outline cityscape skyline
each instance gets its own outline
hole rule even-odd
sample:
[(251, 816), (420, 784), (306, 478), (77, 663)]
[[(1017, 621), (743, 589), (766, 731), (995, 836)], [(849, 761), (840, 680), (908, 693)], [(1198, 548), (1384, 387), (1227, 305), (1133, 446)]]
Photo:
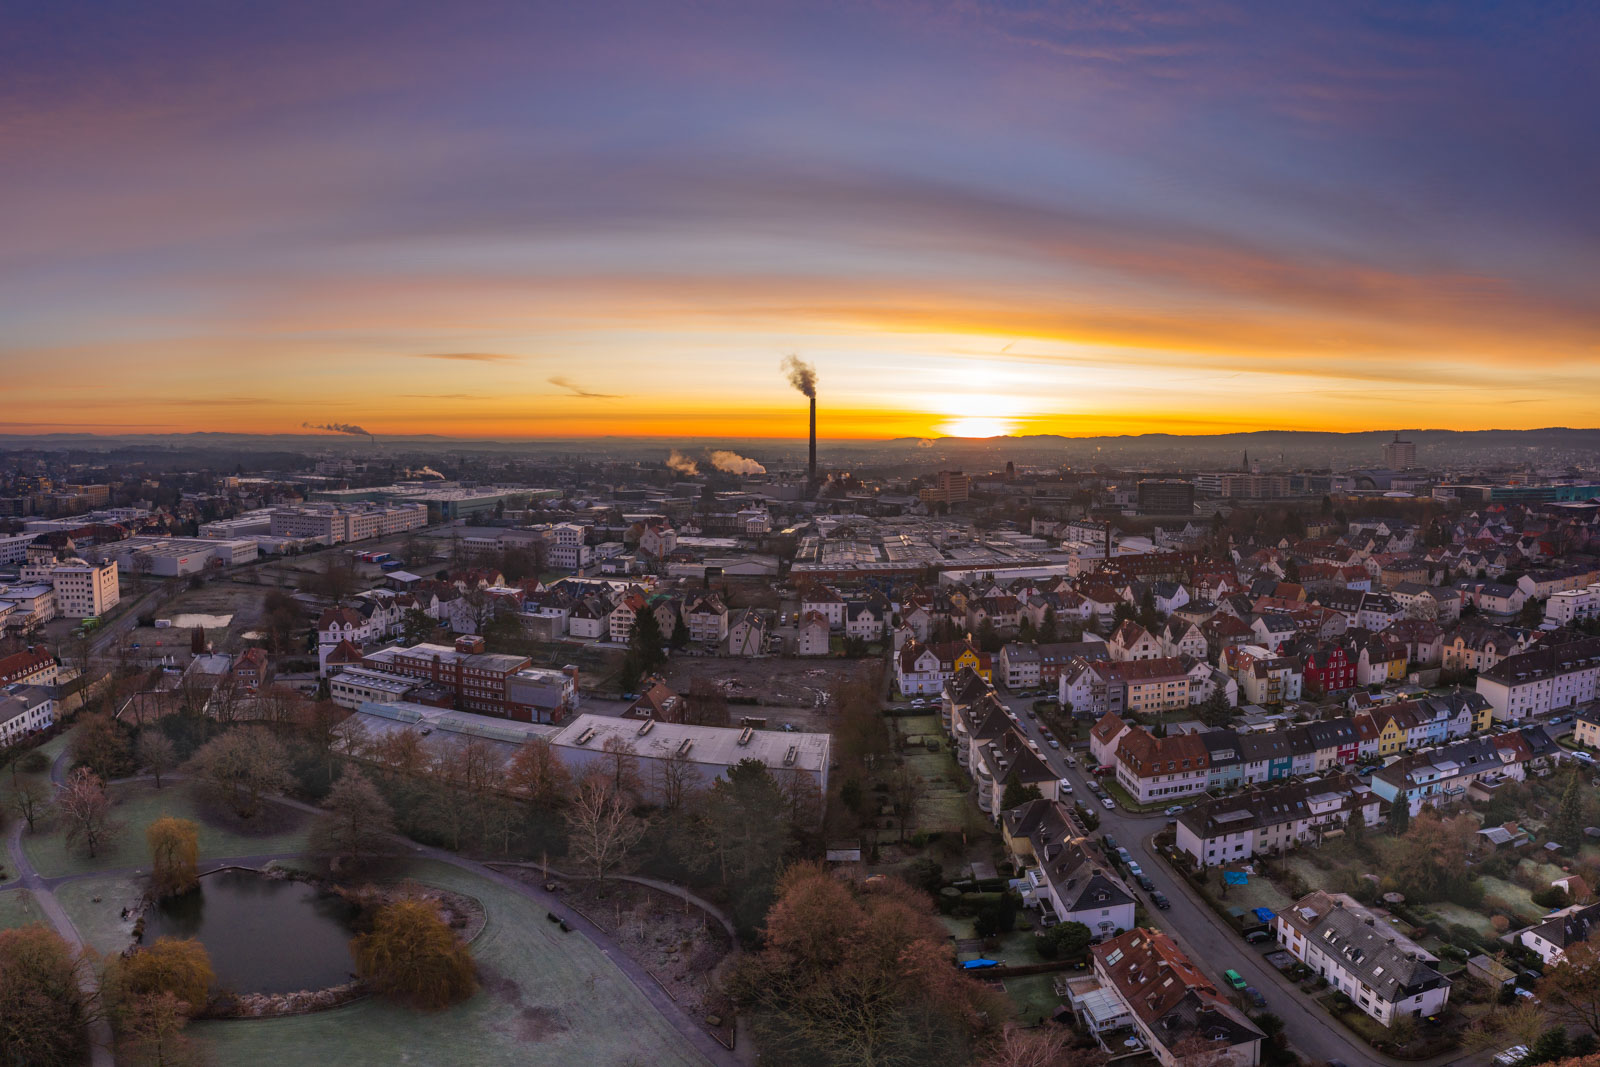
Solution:
[(175, 3), (136, 13), (37, 12), (0, 46), (10, 77), (0, 91), (1, 196), (15, 210), (0, 264), (9, 432), (233, 430), (274, 434), (341, 422), (376, 432), (507, 438), (598, 435), (804, 437), (807, 418), (779, 367), (794, 352), (819, 369), (819, 433), (834, 438), (1366, 429), (1423, 424), (1469, 429), (1600, 425), (1596, 213), (1586, 181), (1600, 169), (1595, 14), (1578, 6), (1301, 9), (1249, 4), (1047, 7), (885, 3), (866, 7), (585, 5), (583, 11), (482, 3), (449, 18), (420, 6), (377, 14), (363, 5), (240, 7)]

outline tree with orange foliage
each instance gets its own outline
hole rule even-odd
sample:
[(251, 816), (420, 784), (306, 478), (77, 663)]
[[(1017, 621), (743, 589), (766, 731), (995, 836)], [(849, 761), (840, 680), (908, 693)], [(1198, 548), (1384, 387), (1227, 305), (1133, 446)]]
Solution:
[(969, 1064), (978, 1036), (991, 1030), (1007, 1012), (1003, 1000), (953, 967), (947, 936), (925, 896), (892, 879), (857, 889), (840, 881), (818, 864), (791, 866), (780, 881), (777, 901), (768, 913), (765, 950), (744, 959), (729, 982), (729, 991), (751, 1015), (762, 1044), (777, 1060), (785, 1063), (871, 1067)]
[(136, 1010), (141, 999), (170, 994), (183, 1004), (183, 1013), (190, 1017), (206, 1007), (215, 978), (208, 952), (199, 941), (161, 938), (150, 945), (114, 959), (107, 969), (102, 988), (115, 1016)]
[(470, 997), (477, 987), (476, 966), (468, 950), (442, 918), (435, 903), (421, 899), (405, 899), (386, 905), (376, 915), (372, 932), (352, 939), (351, 948), (358, 974), (383, 996), (422, 1010), (436, 1010)]
[(146, 837), (152, 860), (152, 885), (158, 898), (186, 892), (197, 885), (198, 828), (193, 821), (164, 815), (146, 828)]

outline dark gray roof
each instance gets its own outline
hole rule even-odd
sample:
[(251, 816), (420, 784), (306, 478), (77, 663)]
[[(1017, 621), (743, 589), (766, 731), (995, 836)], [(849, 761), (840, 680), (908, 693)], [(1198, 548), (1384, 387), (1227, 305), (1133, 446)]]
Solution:
[(1417, 946), (1402, 937), (1373, 914), (1345, 895), (1318, 892), (1301, 899), (1282, 918), (1302, 930), (1307, 940), (1335, 959), (1390, 1003), (1450, 983), (1431, 965)]

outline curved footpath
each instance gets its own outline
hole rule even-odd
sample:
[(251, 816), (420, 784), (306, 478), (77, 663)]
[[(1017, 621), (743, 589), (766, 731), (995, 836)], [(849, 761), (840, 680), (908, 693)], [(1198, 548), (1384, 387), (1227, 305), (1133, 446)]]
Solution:
[[(748, 1045), (741, 1046), (742, 1054), (731, 1051), (706, 1032), (650, 975), (602, 930), (562, 902), (558, 896), (487, 865), (435, 848), (397, 838), (407, 854), (454, 866), (527, 898), (566, 921), (576, 931), (587, 937), (685, 1040), (714, 1067), (744, 1067), (755, 1058)], [(7, 836), (7, 848), (18, 877), (0, 891), (29, 890), (56, 931), (80, 952), (85, 947), (81, 936), (54, 896), (54, 890), (63, 884), (89, 877), (124, 876), (147, 873), (145, 868), (110, 869), (43, 879), (28, 860), (21, 841), (24, 824), (19, 822)], [(114, 1067), (110, 1024), (101, 1018), (90, 1026), (92, 1067)], [(231, 865), (254, 866), (303, 855), (304, 851), (227, 857), (207, 860), (199, 866), (203, 874)], [(59, 787), (64, 782), (68, 753), (63, 751), (51, 767), (51, 781)], [(276, 796), (273, 801), (313, 814), (320, 814), (320, 808), (289, 798)], [(687, 897), (731, 928), (728, 918), (702, 900)], [(642, 882), (683, 897), (687, 891), (651, 879)], [(94, 993), (95, 977), (85, 968), (84, 991)], [(150, 776), (138, 776), (110, 784), (146, 780)], [(183, 781), (184, 775), (166, 775), (163, 780)]]

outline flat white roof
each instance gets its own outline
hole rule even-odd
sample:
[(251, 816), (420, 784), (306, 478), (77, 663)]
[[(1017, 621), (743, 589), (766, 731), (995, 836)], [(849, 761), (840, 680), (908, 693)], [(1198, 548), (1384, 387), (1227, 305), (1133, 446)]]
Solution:
[[(691, 762), (731, 766), (745, 759), (757, 759), (772, 769), (794, 769), (817, 773), (826, 771), (831, 743), (830, 734), (764, 730), (655, 722), (648, 731), (640, 732), (647, 720), (619, 718), (585, 713), (575, 718), (550, 739), (553, 745), (570, 748), (582, 747), (600, 751), (610, 737), (629, 744), (640, 757), (669, 759), (687, 742), (691, 743), (685, 757)], [(577, 739), (587, 734), (589, 738), (580, 746)]]

